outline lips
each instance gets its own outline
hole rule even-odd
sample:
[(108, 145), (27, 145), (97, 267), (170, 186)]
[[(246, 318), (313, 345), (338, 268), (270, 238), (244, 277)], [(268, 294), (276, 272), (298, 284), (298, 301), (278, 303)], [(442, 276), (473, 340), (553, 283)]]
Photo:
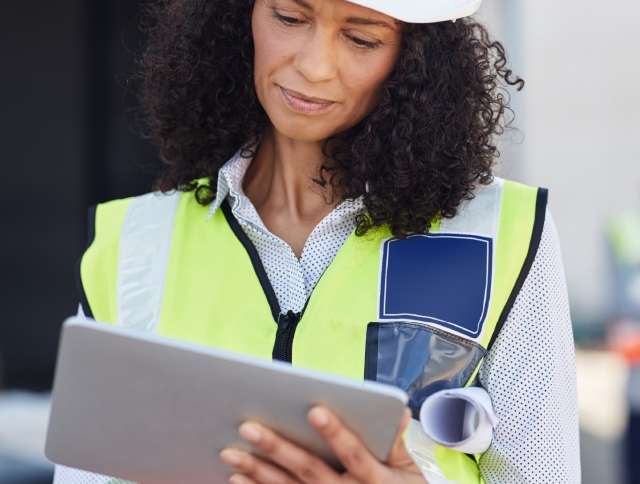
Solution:
[(325, 99), (306, 96), (299, 92), (286, 89), (281, 86), (277, 86), (279, 87), (286, 105), (294, 112), (307, 115), (316, 115), (323, 114), (330, 110), (336, 103)]
[(290, 95), (297, 98), (310, 103), (323, 104), (327, 105), (335, 102), (333, 101), (321, 98), (307, 96), (297, 91), (290, 89), (285, 88), (281, 86), (280, 87)]

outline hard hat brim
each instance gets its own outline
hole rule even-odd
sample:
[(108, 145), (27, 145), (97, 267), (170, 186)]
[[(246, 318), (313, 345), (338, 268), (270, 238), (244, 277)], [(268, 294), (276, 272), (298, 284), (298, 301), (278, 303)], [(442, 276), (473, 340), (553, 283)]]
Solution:
[(481, 5), (482, 0), (347, 0), (352, 3), (360, 5), (380, 12), (405, 22), (412, 23), (431, 23), (454, 20), (472, 15), (477, 12)]

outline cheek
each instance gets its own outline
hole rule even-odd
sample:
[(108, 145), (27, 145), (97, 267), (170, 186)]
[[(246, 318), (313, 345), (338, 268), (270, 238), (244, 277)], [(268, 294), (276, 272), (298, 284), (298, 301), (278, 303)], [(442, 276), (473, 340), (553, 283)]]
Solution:
[(265, 19), (264, 14), (261, 16), (254, 15), (253, 24), (254, 56), (254, 73), (255, 87), (258, 97), (263, 104), (267, 101), (266, 97), (273, 75), (283, 66), (287, 64), (292, 55), (292, 42), (288, 40), (269, 24), (269, 19)]
[(265, 83), (267, 78), (288, 62), (292, 55), (292, 51), (295, 49), (294, 45), (297, 39), (292, 39), (290, 34), (288, 37), (281, 27), (276, 24), (270, 13), (266, 8), (258, 6), (257, 1), (252, 21), (252, 28), (254, 51), (254, 71), (256, 79), (256, 88), (260, 89), (260, 84)]
[(252, 30), (254, 45), (254, 74), (257, 82), (263, 73), (267, 70), (271, 60), (272, 50), (270, 44), (271, 40), (263, 20), (260, 17), (260, 13), (256, 12), (253, 17)]
[[(395, 58), (391, 57), (386, 57), (376, 61), (351, 62), (344, 64), (347, 68), (342, 70), (342, 76), (345, 88), (352, 106), (360, 112), (368, 112), (372, 110), (377, 102), (378, 96), (385, 81), (391, 73), (394, 64)], [(363, 69), (364, 64), (367, 68)]]

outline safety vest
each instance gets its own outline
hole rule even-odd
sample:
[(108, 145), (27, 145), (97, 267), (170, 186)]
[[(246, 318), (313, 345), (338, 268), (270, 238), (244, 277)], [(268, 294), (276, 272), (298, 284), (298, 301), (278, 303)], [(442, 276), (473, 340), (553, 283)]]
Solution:
[[(81, 260), (80, 273), (84, 312), (98, 321), (124, 325), (170, 337), (264, 358), (290, 361), (293, 365), (361, 380), (370, 379), (400, 387), (408, 393), (415, 418), (423, 399), (437, 390), (473, 384), (484, 357), (493, 344), (526, 277), (538, 247), (546, 213), (547, 191), (498, 178), (489, 185), (477, 188), (474, 199), (462, 202), (457, 217), (435, 221), (429, 233), (397, 239), (385, 227), (372, 230), (363, 236), (350, 235), (320, 279), (301, 313), (282, 312), (256, 250), (225, 203), (210, 217), (208, 208), (199, 204), (192, 193), (151, 194), (99, 204), (93, 212), (93, 240)], [(476, 456), (465, 455), (430, 442), (414, 419), (405, 436), (408, 448), (430, 482), (482, 483)]]

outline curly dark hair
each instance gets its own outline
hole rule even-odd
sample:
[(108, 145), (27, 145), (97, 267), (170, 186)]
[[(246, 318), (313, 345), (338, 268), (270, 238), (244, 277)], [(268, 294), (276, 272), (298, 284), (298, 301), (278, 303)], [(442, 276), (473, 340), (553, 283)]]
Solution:
[[(491, 39), (485, 27), (470, 17), (456, 21), (427, 24), (403, 24), (402, 43), (398, 61), (383, 87), (379, 104), (355, 126), (326, 140), (322, 146), (326, 161), (318, 178), (332, 187), (344, 200), (362, 196), (366, 210), (358, 219), (357, 233), (361, 235), (373, 227), (387, 225), (396, 237), (428, 231), (433, 219), (455, 217), (461, 201), (473, 198), (476, 185), (491, 183), (495, 159), (500, 155), (493, 140), (512, 122), (504, 115), (510, 112), (507, 84), (521, 90), (525, 82), (509, 70), (503, 45)], [(141, 105), (147, 136), (159, 147), (164, 169), (156, 184), (158, 190), (193, 191), (200, 204), (209, 204), (214, 197), (215, 183), (203, 190), (193, 181), (202, 178), (217, 179), (218, 170), (241, 147), (245, 156), (255, 156), (263, 132), (270, 122), (256, 95), (253, 80), (253, 42), (251, 30), (251, 16), (254, 0), (161, 0), (149, 4), (143, 26), (149, 40), (140, 60)]]

